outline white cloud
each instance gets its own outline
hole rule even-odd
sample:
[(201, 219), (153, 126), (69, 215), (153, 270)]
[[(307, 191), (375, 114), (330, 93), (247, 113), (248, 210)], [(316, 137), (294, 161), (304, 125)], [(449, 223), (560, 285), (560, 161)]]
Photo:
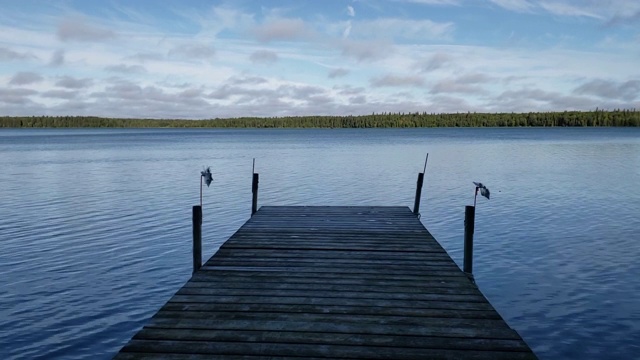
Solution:
[(178, 97), (181, 98), (192, 99), (201, 98), (205, 95), (202, 88), (189, 88), (177, 94)]
[(345, 39), (339, 43), (339, 46), (342, 51), (343, 56), (349, 57), (361, 62), (373, 61), (381, 59), (390, 55), (394, 51), (394, 47), (390, 42), (381, 40), (375, 41), (357, 41)]
[(212, 6), (209, 11), (201, 11), (197, 9), (189, 7), (185, 8), (175, 7), (172, 10), (175, 14), (186, 21), (190, 25), (196, 25), (200, 28), (199, 33), (210, 38), (217, 38), (222, 31), (231, 31), (237, 33), (243, 33), (256, 26), (256, 22), (254, 18), (254, 14), (248, 13), (238, 8), (228, 5)]
[(351, 32), (352, 26), (352, 25), (351, 21), (348, 21), (344, 30), (342, 34), (342, 38), (346, 39), (347, 38), (348, 38)]
[(314, 35), (314, 31), (310, 29), (304, 21), (300, 19), (279, 18), (270, 20), (265, 23), (255, 27), (253, 31), (254, 34), (259, 41), (267, 42), (274, 41), (292, 41), (308, 39)]
[(539, 5), (545, 10), (552, 14), (556, 15), (565, 16), (586, 17), (590, 17), (598, 19), (604, 19), (603, 15), (593, 12), (581, 6), (576, 6), (566, 3), (558, 2), (542, 1)]
[(465, 83), (457, 79), (441, 80), (435, 84), (430, 91), (431, 94), (452, 93), (475, 94), (479, 95), (486, 93), (486, 90), (476, 85), (469, 83)]
[(214, 110), (212, 105), (202, 98), (202, 92), (197, 89), (191, 89), (175, 92), (156, 86), (141, 86), (133, 82), (123, 81), (118, 84), (106, 87), (103, 91), (93, 92), (90, 96), (95, 107), (104, 112), (111, 107), (111, 113), (115, 112), (127, 117), (136, 117), (136, 113), (155, 118), (160, 117), (171, 117), (176, 118), (185, 117), (185, 110), (190, 109), (188, 117), (206, 117), (210, 117)]
[(116, 35), (114, 31), (90, 24), (89, 20), (83, 17), (75, 17), (71, 18), (67, 18), (61, 21), (57, 29), (57, 35), (60, 40), (64, 42), (69, 42), (73, 41), (82, 42), (99, 42), (109, 40), (116, 38)]
[(624, 81), (618, 81), (598, 79), (594, 79), (583, 84), (574, 89), (573, 93), (581, 95), (593, 95), (601, 98), (610, 99), (622, 99), (628, 101), (640, 99), (640, 79), (636, 79)]
[(65, 63), (65, 54), (64, 50), (60, 49), (54, 51), (49, 62), (49, 65), (54, 67), (61, 66)]
[(271, 51), (267, 50), (258, 50), (256, 51), (250, 55), (250, 60), (254, 63), (262, 63), (271, 64), (277, 62), (279, 58), (276, 52)]
[(70, 89), (77, 89), (86, 88), (92, 85), (93, 80), (88, 78), (75, 78), (71, 76), (64, 76), (57, 78), (59, 79), (55, 82), (55, 86)]
[(353, 7), (349, 5), (347, 7), (347, 13), (350, 17), (354, 17), (355, 15), (355, 11)]
[(447, 39), (450, 38), (456, 26), (451, 22), (436, 22), (429, 20), (416, 20), (396, 18), (380, 18), (373, 20), (368, 20), (354, 21), (351, 33), (355, 38), (365, 38), (380, 37), (380, 36), (393, 38), (399, 40), (412, 40), (421, 42), (425, 40)]
[(534, 9), (534, 5), (531, 1), (527, 0), (489, 0), (493, 3), (508, 10), (518, 12), (530, 12)]
[(79, 93), (78, 91), (58, 90), (50, 90), (40, 93), (39, 96), (41, 97), (59, 99), (64, 99), (68, 100), (73, 99), (77, 97)]
[(413, 76), (411, 75), (407, 76), (391, 75), (392, 74), (379, 77), (371, 79), (371, 85), (374, 87), (403, 87), (407, 86), (416, 87), (420, 87), (424, 86), (424, 79), (419, 76)]
[(37, 57), (32, 54), (24, 52), (20, 52), (4, 47), (0, 47), (0, 61), (13, 61), (22, 60), (37, 59)]
[(640, 19), (640, 2), (636, 1), (622, 0), (609, 0), (605, 1), (599, 0), (558, 0), (554, 1), (546, 0), (540, 0), (540, 6), (555, 15), (585, 17), (589, 17), (604, 20), (611, 24), (617, 24)]
[(330, 78), (334, 78), (343, 77), (349, 74), (349, 70), (342, 68), (334, 68), (329, 71), (328, 76)]
[(636, 1), (622, 0), (610, 0), (606, 1), (596, 0), (488, 0), (491, 2), (505, 9), (516, 12), (523, 13), (535, 13), (542, 14), (547, 13), (558, 16), (569, 17), (584, 17), (596, 19), (611, 24), (615, 24), (628, 22), (640, 19), (640, 2)]
[(143, 62), (152, 61), (161, 61), (165, 58), (163, 54), (158, 52), (152, 51), (146, 51), (144, 52), (139, 52), (132, 55), (126, 57), (126, 59), (131, 60), (139, 61), (145, 63)]
[(363, 87), (355, 87), (348, 85), (337, 85), (332, 88), (332, 89), (337, 91), (338, 96), (339, 95), (346, 96), (358, 95), (362, 95), (366, 93), (366, 89)]
[(432, 55), (426, 59), (417, 61), (414, 67), (418, 69), (423, 72), (428, 72), (436, 70), (444, 67), (447, 65), (451, 64), (454, 60), (452, 56), (447, 53), (439, 52)]
[(462, 0), (397, 0), (395, 1), (402, 2), (406, 2), (419, 4), (430, 5), (460, 5)]
[(10, 104), (17, 105), (24, 105), (32, 102), (30, 96), (38, 94), (36, 90), (19, 88), (14, 89), (0, 88), (0, 103)]
[(592, 110), (597, 107), (592, 98), (567, 95), (554, 91), (548, 91), (537, 88), (525, 88), (527, 89), (507, 90), (491, 100), (492, 104), (487, 107), (493, 110), (521, 112), (525, 109), (530, 109), (527, 111), (552, 111), (575, 110)]
[(495, 78), (486, 74), (476, 72), (478, 73), (469, 73), (458, 76), (456, 79), (457, 82), (467, 84), (476, 84), (487, 83), (495, 80)]
[(12, 85), (18, 85), (18, 86), (31, 84), (40, 82), (44, 80), (44, 78), (42, 75), (32, 72), (19, 72), (10, 79), (9, 84)]
[(144, 67), (140, 65), (136, 65), (118, 64), (119, 65), (114, 65), (106, 66), (105, 69), (106, 71), (119, 73), (126, 74), (138, 74), (145, 73), (147, 72), (145, 68)]
[(253, 85), (264, 84), (268, 83), (268, 79), (258, 76), (232, 76), (227, 80), (231, 83), (238, 85), (244, 85), (248, 84)]
[(194, 60), (205, 60), (210, 59), (214, 57), (216, 53), (214, 48), (208, 44), (198, 43), (187, 43), (178, 45), (170, 49), (167, 54), (167, 56), (181, 59)]

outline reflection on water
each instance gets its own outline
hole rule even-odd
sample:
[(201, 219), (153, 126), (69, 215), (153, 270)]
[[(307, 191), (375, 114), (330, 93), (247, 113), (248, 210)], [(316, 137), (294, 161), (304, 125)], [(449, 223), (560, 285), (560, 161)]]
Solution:
[(199, 202), (199, 173), (203, 166), (212, 166), (215, 182), (204, 192), (204, 256), (208, 256), (250, 216), (251, 160), (254, 156), (260, 176), (260, 205), (412, 205), (417, 173), (422, 170), (425, 153), (430, 153), (421, 209), (423, 222), (457, 262), (461, 264), (464, 206), (473, 201), (473, 181), (484, 181), (492, 191), (492, 200), (479, 199), (476, 217), (476, 244), (474, 269), (479, 286), (497, 309), (543, 359), (633, 358), (640, 354), (640, 305), (636, 299), (640, 296), (638, 229), (640, 225), (640, 132), (636, 129), (425, 129), (359, 130), (0, 130), (0, 239), (2, 246), (0, 253), (0, 358), (110, 358), (191, 275), (191, 206)]

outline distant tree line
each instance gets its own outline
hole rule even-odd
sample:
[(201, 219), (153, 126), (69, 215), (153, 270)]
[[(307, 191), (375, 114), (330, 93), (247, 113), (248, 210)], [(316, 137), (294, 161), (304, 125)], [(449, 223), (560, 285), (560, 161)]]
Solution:
[(0, 117), (0, 128), (160, 128), (403, 128), (426, 127), (591, 127), (595, 126), (632, 127), (640, 127), (640, 110), (621, 110), (605, 111), (596, 109), (588, 112), (574, 111), (554, 112), (504, 113), (459, 113), (447, 114), (411, 113), (385, 113), (355, 116), (309, 116), (261, 118), (251, 117), (200, 120), (166, 119), (134, 119), (70, 116)]

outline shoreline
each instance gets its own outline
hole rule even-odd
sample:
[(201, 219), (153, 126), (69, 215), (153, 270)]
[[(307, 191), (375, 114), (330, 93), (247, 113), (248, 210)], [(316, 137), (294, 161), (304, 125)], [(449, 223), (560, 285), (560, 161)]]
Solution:
[(389, 113), (353, 116), (321, 116), (220, 118), (196, 120), (178, 119), (112, 118), (86, 116), (0, 116), (0, 128), (194, 128), (356, 128), (461, 128), (508, 127), (512, 128), (531, 127), (640, 127), (640, 111), (634, 110), (595, 111), (585, 112), (579, 111), (512, 113), (466, 113), (444, 114), (412, 113)]

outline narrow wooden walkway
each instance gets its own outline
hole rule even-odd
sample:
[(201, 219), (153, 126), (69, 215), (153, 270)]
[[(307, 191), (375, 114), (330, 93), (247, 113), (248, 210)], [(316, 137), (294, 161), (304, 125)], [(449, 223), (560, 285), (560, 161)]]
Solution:
[(328, 359), (536, 359), (534, 355), (518, 334), (507, 325), (474, 284), (470, 282), (443, 249), (407, 207), (263, 207), (232, 236), (220, 249), (117, 355), (115, 359)]

